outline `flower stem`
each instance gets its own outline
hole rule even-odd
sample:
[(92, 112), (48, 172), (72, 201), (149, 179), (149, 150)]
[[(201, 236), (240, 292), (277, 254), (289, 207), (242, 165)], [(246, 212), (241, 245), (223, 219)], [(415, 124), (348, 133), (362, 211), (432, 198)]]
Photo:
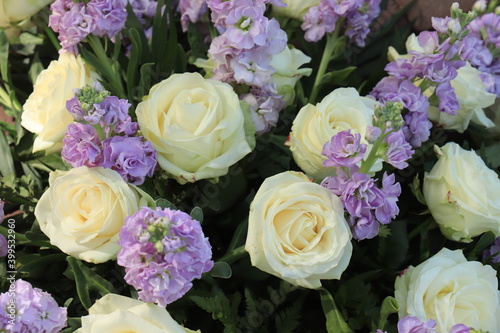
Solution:
[(392, 130), (388, 132), (381, 134), (379, 138), (377, 140), (373, 145), (367, 158), (363, 161), (361, 166), (359, 172), (362, 173), (368, 174), (370, 170), (373, 166), (378, 158), (379, 158), (378, 153), (378, 151), (383, 142), (383, 141), (389, 134), (393, 132)]
[(241, 246), (230, 251), (223, 256), (217, 261), (224, 261), (229, 264), (230, 264), (244, 257), (247, 253), (243, 244), (242, 246)]
[(339, 38), (338, 40), (339, 33), (342, 27), (343, 19), (339, 19), (333, 32), (327, 34), (327, 39), (325, 47), (315, 80), (313, 88), (308, 102), (314, 104), (318, 95), (321, 84), (327, 68), (330, 61), (338, 44)]
[(119, 98), (126, 98), (126, 96), (122, 83), (121, 79), (114, 66), (110, 62), (102, 45), (99, 39), (95, 36), (89, 35), (87, 37), (90, 44), (97, 57), (101, 63), (101, 64), (105, 66), (107, 70), (105, 73)]

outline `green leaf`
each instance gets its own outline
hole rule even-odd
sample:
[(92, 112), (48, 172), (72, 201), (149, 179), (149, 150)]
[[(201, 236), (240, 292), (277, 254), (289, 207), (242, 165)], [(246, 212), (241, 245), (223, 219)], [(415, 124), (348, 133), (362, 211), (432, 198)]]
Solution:
[(224, 326), (224, 332), (237, 332), (238, 315), (237, 313), (239, 304), (241, 301), (241, 295), (238, 293), (233, 294), (230, 299), (219, 289), (215, 289), (215, 296), (210, 297), (192, 296), (189, 298), (198, 305), (202, 309), (212, 314), (213, 319), (219, 320)]
[[(129, 62), (127, 68), (127, 92), (130, 99), (134, 98), (134, 88), (136, 87), (136, 83), (138, 72), (139, 56), (139, 52), (143, 47), (139, 33), (134, 27), (129, 30), (129, 36), (132, 42), (132, 46), (130, 52)], [(138, 96), (137, 95), (139, 102), (142, 97), (142, 95)]]
[(157, 200), (156, 198), (155, 204), (156, 206), (161, 208), (163, 209), (167, 208), (175, 210), (177, 208), (174, 204), (167, 200), (163, 198), (158, 198)]
[(395, 298), (391, 296), (387, 296), (382, 303), (379, 320), (377, 328), (381, 330), (383, 330), (385, 327), (387, 319), (390, 314), (397, 313), (399, 309), (399, 305), (396, 299)]
[(3, 80), (3, 81), (7, 83), (6, 88), (7, 88), (7, 92), (10, 92), (9, 84), (11, 83), (10, 76), (8, 69), (9, 42), (6, 35), (4, 30), (0, 28), (0, 73)]
[(149, 91), (152, 85), (152, 79), (153, 69), (154, 63), (147, 63), (143, 65), (142, 64), (140, 71), (140, 79), (138, 89), (138, 96), (145, 96)]
[(35, 83), (37, 78), (42, 70), (44, 70), (43, 64), (41, 62), (38, 55), (39, 54), (35, 54), (35, 58), (34, 56), (29, 72), (30, 80), (34, 86)]
[(66, 259), (69, 265), (68, 270), (73, 276), (75, 282), (78, 295), (83, 306), (87, 309), (93, 304), (90, 295), (90, 291), (97, 291), (102, 296), (111, 293), (116, 293), (115, 289), (111, 283), (96, 273), (90, 270), (83, 262), (72, 257), (68, 256)]
[(58, 253), (56, 254), (52, 254), (44, 256), (37, 256), (39, 257), (30, 261), (30, 262), (20, 266), (18, 270), (20, 272), (29, 272), (36, 269), (42, 269), (46, 268), (47, 265), (56, 262), (60, 262), (65, 260), (66, 254), (62, 253)]
[(472, 250), (470, 252), (467, 258), (472, 261), (477, 260), (484, 249), (489, 246), (495, 241), (496, 237), (493, 232), (489, 231), (489, 232), (484, 233), (479, 239)]
[(326, 317), (326, 327), (328, 333), (353, 333), (352, 329), (348, 325), (339, 310), (338, 310), (333, 297), (327, 289), (321, 288), (317, 290), (319, 290), (322, 307)]
[(204, 41), (204, 37), (201, 32), (196, 25), (190, 22), (188, 26), (187, 35), (190, 46), (190, 50), (191, 54), (190, 55), (193, 60), (200, 58), (204, 58), (207, 56), (208, 48), (207, 44)]
[(232, 276), (232, 272), (231, 268), (227, 263), (222, 261), (223, 262), (215, 262), (214, 267), (210, 270), (210, 274), (212, 277), (219, 278), (228, 279)]
[(355, 66), (349, 66), (351, 67), (347, 67), (340, 70), (330, 72), (325, 74), (322, 80), (322, 84), (326, 83), (333, 84), (337, 84), (337, 85), (344, 81), (356, 68)]
[(409, 185), (411, 191), (415, 197), (421, 204), (426, 205), (425, 197), (424, 196), (422, 191), (420, 181), (418, 173), (417, 175), (415, 175), (413, 182), (410, 184)]
[(8, 145), (7, 137), (6, 137), (4, 132), (0, 130), (0, 151), (2, 151), (2, 158), (0, 158), (0, 173), (1, 173), (3, 177), (5, 177), (11, 174), (15, 174), (15, 171), (14, 164), (9, 144)]
[(197, 206), (193, 208), (189, 215), (194, 219), (200, 222), (201, 224), (203, 221), (203, 212), (201, 208)]

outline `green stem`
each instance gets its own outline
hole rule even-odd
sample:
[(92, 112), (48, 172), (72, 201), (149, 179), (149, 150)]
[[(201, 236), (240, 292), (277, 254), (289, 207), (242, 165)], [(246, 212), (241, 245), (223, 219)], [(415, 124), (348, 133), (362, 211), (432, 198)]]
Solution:
[(230, 251), (223, 256), (217, 261), (224, 261), (229, 264), (230, 264), (244, 257), (247, 253), (244, 245)]
[(389, 134), (393, 132), (393, 130), (381, 135), (373, 145), (367, 158), (363, 161), (361, 166), (359, 172), (362, 173), (368, 174), (370, 170), (378, 159), (378, 151), (383, 142), (383, 141)]
[(339, 33), (342, 27), (343, 19), (339, 19), (333, 32), (327, 34), (327, 39), (325, 47), (315, 80), (312, 92), (308, 101), (309, 103), (314, 104), (316, 101), (317, 96), (324, 76), (329, 63), (336, 48), (338, 43), (338, 39)]
[(111, 84), (117, 93), (119, 98), (126, 98), (125, 90), (124, 90), (120, 76), (116, 71), (115, 67), (111, 64), (101, 43), (97, 36), (88, 35), (88, 40), (97, 57), (101, 63), (109, 69), (109, 71), (107, 74), (109, 80)]

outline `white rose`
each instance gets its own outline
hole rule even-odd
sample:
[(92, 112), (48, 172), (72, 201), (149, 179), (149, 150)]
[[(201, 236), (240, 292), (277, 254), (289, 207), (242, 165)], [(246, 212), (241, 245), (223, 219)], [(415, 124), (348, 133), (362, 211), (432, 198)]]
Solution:
[(0, 0), (0, 27), (8, 27), (12, 23), (16, 23), (23, 20), (28, 18), (35, 14), (44, 7), (49, 4), (55, 0)]
[(35, 208), (35, 215), (40, 225), (41, 230), (49, 237), (51, 243), (67, 254), (92, 263), (101, 263), (115, 258), (120, 248), (118, 244), (120, 230), (126, 217), (136, 212), (143, 206), (148, 205), (152, 200), (148, 195), (134, 186), (126, 183), (118, 173), (113, 170), (100, 167), (90, 168), (83, 166), (66, 171), (54, 171), (49, 176), (49, 188), (41, 197)]
[(240, 160), (252, 150), (245, 139), (244, 122), (244, 116), (237, 95), (229, 84), (209, 79), (204, 79), (199, 73), (183, 73), (174, 75), (152, 87), (149, 94), (144, 101), (139, 104), (136, 110), (137, 120), (145, 138), (150, 141), (157, 151), (157, 157), (159, 165), (180, 183), (193, 182), (200, 179), (215, 178), (226, 174), (229, 167)]
[(498, 283), (496, 272), (492, 267), (476, 261), (467, 261), (461, 250), (452, 251), (443, 247), (442, 250), (416, 267), (410, 266), (407, 271), (397, 278), (395, 284), (395, 297), (399, 304), (399, 319), (408, 315), (418, 317), (423, 321), (430, 319), (437, 321), (436, 330), (440, 332), (448, 332), (454, 324), (463, 324), (474, 329), (491, 332), (500, 332), (500, 309)]
[[(321, 180), (335, 172), (335, 168), (323, 166), (323, 161), (327, 158), (321, 154), (324, 145), (337, 133), (351, 128), (351, 132), (361, 134), (361, 142), (369, 145), (365, 156), (367, 156), (371, 147), (364, 138), (367, 126), (372, 124), (372, 118), (375, 106), (379, 103), (373, 99), (359, 96), (358, 92), (353, 88), (340, 88), (333, 91), (315, 106), (308, 104), (300, 110), (293, 122), (289, 145), (296, 163), (307, 175), (317, 180)], [(371, 171), (381, 170), (381, 161), (374, 165)]]
[(466, 66), (462, 67), (457, 70), (458, 76), (450, 82), (455, 91), (460, 107), (456, 115), (449, 115), (432, 106), (428, 109), (429, 119), (436, 122), (441, 126), (447, 129), (453, 129), (461, 133), (465, 131), (471, 122), (484, 126), (488, 128), (495, 125), (485, 114), (483, 109), (488, 107), (495, 102), (496, 95), (486, 91), (486, 87), (479, 77), (480, 71), (474, 68), (467, 62)]
[(319, 288), (321, 284), (320, 279), (339, 279), (349, 263), (352, 254), (351, 233), (348, 225), (344, 217), (344, 209), (340, 199), (318, 184), (311, 182), (304, 174), (296, 172), (285, 172), (268, 178), (263, 183), (259, 189), (250, 207), (248, 232), (245, 249), (250, 254), (252, 265), (293, 284), (309, 288)]
[(302, 21), (304, 16), (308, 11), (310, 7), (316, 6), (320, 4), (320, 0), (307, 0), (303, 1), (299, 0), (285, 0), (281, 1), (288, 6), (282, 7), (273, 6), (272, 13), (275, 16), (283, 16), (293, 18)]
[(294, 89), (296, 82), (303, 76), (309, 76), (313, 72), (311, 68), (298, 68), (303, 65), (310, 62), (311, 58), (303, 53), (303, 52), (297, 49), (287, 46), (282, 52), (274, 56), (271, 62), (271, 66), (275, 69), (271, 79), (275, 82), (278, 93), (284, 96), (283, 99), (287, 105), (291, 105), (295, 96)]
[(500, 181), (496, 173), (487, 167), (484, 162), (475, 152), (462, 149), (458, 144), (450, 142), (441, 148), (434, 147), (439, 159), (430, 172), (425, 174), (424, 178), (423, 191), (430, 212), (439, 225), (442, 232), (450, 240), (469, 242), (471, 238), (491, 230), (496, 236), (500, 236)]
[(194, 333), (196, 332), (184, 328), (175, 321), (164, 307), (160, 307), (155, 304), (142, 302), (142, 301), (115, 294), (108, 294), (95, 302), (89, 309), (89, 315), (81, 317), (82, 327), (74, 332), (77, 333), (101, 333), (105, 332), (122, 333)]
[(21, 125), (29, 131), (38, 135), (34, 142), (33, 152), (44, 150), (56, 151), (62, 149), (62, 140), (67, 127), (73, 120), (71, 115), (66, 108), (66, 101), (74, 97), (74, 89), (90, 85), (97, 80), (98, 76), (96, 72), (92, 71), (90, 67), (84, 63), (81, 57), (68, 53), (60, 54), (58, 61), (52, 61), (47, 69), (43, 70), (37, 78), (34, 86), (34, 90), (25, 103), (23, 109)]

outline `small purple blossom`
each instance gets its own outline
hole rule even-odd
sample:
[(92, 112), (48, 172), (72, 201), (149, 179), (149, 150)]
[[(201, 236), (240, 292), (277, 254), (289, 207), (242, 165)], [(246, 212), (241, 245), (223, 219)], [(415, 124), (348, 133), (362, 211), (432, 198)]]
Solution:
[(330, 141), (325, 144), (321, 154), (328, 158), (322, 162), (324, 166), (339, 167), (352, 167), (361, 161), (366, 151), (367, 145), (361, 143), (361, 136), (359, 133), (351, 134), (351, 130), (342, 131), (333, 136)]
[(412, 147), (417, 148), (421, 146), (423, 142), (427, 141), (430, 135), (430, 128), (432, 127), (432, 123), (428, 119), (427, 112), (410, 112), (403, 117), (405, 124), (402, 129), (405, 136), (406, 141), (409, 142)]
[(277, 95), (273, 90), (269, 91), (264, 91), (258, 88), (252, 88), (250, 93), (240, 96), (240, 99), (244, 101), (249, 105), (251, 117), (256, 129), (256, 133), (257, 135), (266, 133), (270, 131), (272, 127), (276, 126), (279, 116), (279, 112), (285, 105), (281, 95)]
[(395, 175), (393, 174), (387, 175), (387, 173), (384, 173), (382, 181), (382, 192), (384, 195), (384, 203), (380, 206), (375, 209), (375, 215), (378, 221), (383, 224), (387, 224), (391, 222), (399, 213), (399, 208), (397, 204), (398, 199), (401, 194), (401, 187), (399, 183), (395, 182)]
[(407, 316), (400, 319), (397, 325), (398, 329), (398, 333), (439, 333), (435, 329), (436, 323), (434, 320), (430, 319), (425, 322), (425, 323), (421, 321), (418, 317), (412, 316)]
[(74, 120), (79, 122), (84, 120), (84, 117), (87, 113), (81, 108), (81, 104), (77, 97), (75, 96), (67, 101), (66, 103), (66, 107), (69, 112), (73, 116)]
[(451, 327), (449, 332), (447, 333), (468, 333), (470, 332), (470, 328), (463, 324), (457, 324)]
[(408, 166), (407, 160), (411, 157), (414, 152), (411, 148), (410, 144), (406, 140), (403, 131), (399, 130), (399, 131), (389, 134), (384, 140), (388, 147), (384, 157), (384, 160), (396, 168), (402, 170)]
[(122, 248), (118, 254), (118, 264), (125, 267), (125, 280), (139, 291), (139, 298), (144, 301), (156, 303), (162, 307), (182, 297), (192, 286), (192, 280), (201, 278), (201, 274), (209, 271), (213, 266), (211, 246), (208, 240), (204, 235), (199, 221), (193, 219), (187, 214), (178, 210), (145, 207), (125, 219), (125, 223), (120, 232), (120, 239), (119, 244)]
[(365, 138), (369, 144), (374, 144), (380, 136), (382, 132), (382, 130), (378, 127), (372, 126), (370, 125), (366, 127)]
[(92, 0), (87, 4), (87, 8), (90, 14), (95, 18), (96, 26), (92, 33), (93, 34), (101, 37), (106, 36), (112, 39), (118, 33), (124, 28), (127, 15), (123, 0)]
[(373, 215), (368, 209), (365, 214), (360, 217), (350, 216), (348, 223), (351, 227), (352, 232), (354, 238), (358, 240), (369, 239), (373, 238), (379, 234), (380, 225), (375, 219)]
[(207, 10), (207, 2), (203, 0), (179, 0), (178, 4), (177, 9), (181, 15), (181, 23), (183, 32), (187, 32), (189, 22), (196, 23), (199, 19)]
[(470, 30), (470, 35), (479, 38), (483, 38), (485, 43), (493, 45), (496, 48), (500, 48), (500, 17), (494, 13), (489, 13), (478, 17), (468, 24), (467, 28)]
[(382, 103), (389, 101), (402, 103), (404, 107), (411, 111), (422, 112), (426, 112), (429, 106), (429, 102), (428, 99), (415, 84), (409, 80), (402, 80), (392, 76), (388, 76), (379, 81), (370, 94)]
[[(57, 303), (49, 293), (45, 292), (38, 288), (33, 288), (30, 283), (18, 278), (7, 292), (0, 294), (0, 327), (7, 332), (30, 333), (30, 332), (51, 333), (58, 333), (66, 326), (67, 316), (67, 307), (59, 307)], [(11, 289), (13, 289), (15, 296), (15, 302), (12, 303)], [(12, 314), (15, 314), (15, 320), (12, 322)]]
[(143, 137), (131, 137), (113, 136), (102, 141), (102, 166), (117, 171), (125, 181), (136, 185), (140, 185), (144, 183), (146, 177), (152, 177), (157, 164), (156, 151), (150, 142), (143, 140)]
[(483, 251), (483, 260), (489, 259), (493, 263), (500, 263), (500, 237), (497, 237), (492, 245)]
[(460, 105), (457, 98), (454, 88), (451, 86), (450, 82), (446, 82), (441, 84), (436, 87), (436, 94), (439, 99), (439, 103), (438, 107), (440, 111), (450, 115), (456, 115), (458, 110), (460, 109)]
[[(94, 104), (94, 113), (100, 116), (99, 120), (101, 123), (101, 125), (107, 125), (109, 126), (118, 124), (130, 120), (130, 116), (128, 114), (128, 110), (131, 105), (126, 99), (120, 99), (115, 96), (108, 96), (99, 104)], [(90, 113), (88, 117), (92, 117)], [(83, 118), (88, 121), (85, 117)]]
[(101, 142), (94, 128), (90, 125), (75, 123), (69, 124), (63, 140), (63, 146), (61, 154), (65, 161), (66, 161), (74, 167), (85, 166), (92, 167), (99, 166), (102, 160), (101, 151)]

